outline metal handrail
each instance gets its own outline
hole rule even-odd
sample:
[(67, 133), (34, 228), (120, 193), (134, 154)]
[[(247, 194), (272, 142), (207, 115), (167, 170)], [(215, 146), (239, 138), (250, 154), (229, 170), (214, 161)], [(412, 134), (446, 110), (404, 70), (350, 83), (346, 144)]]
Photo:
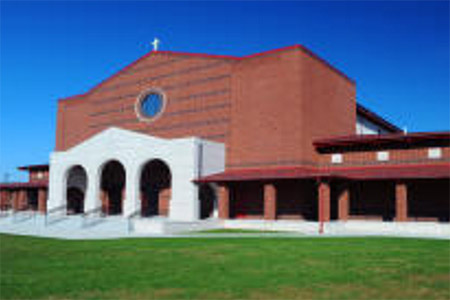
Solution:
[(92, 215), (96, 214), (100, 212), (99, 216), (104, 218), (105, 214), (103, 211), (103, 206), (99, 206), (84, 212), (82, 215), (82, 227), (86, 227), (87, 226), (86, 221), (87, 223), (87, 218)]
[(10, 207), (1, 207), (0, 210), (0, 218), (7, 217), (10, 215), (9, 208)]
[(135, 211), (129, 215), (127, 219), (128, 219), (128, 233), (130, 233), (132, 228), (132, 219), (136, 218), (137, 216), (141, 216), (142, 211), (140, 210), (142, 209), (139, 209)]
[(49, 225), (48, 224), (48, 221), (49, 215), (59, 212), (66, 209), (66, 205), (61, 205), (59, 206), (58, 206), (48, 210), (46, 210), (45, 215), (45, 226)]
[(82, 214), (82, 217), (85, 218), (98, 212), (101, 212), (100, 216), (104, 216), (104, 214), (102, 210), (103, 207), (101, 206), (94, 208), (90, 210), (86, 211)]
[(46, 211), (46, 215), (49, 214), (51, 214), (62, 210), (66, 208), (66, 205), (60, 205), (62, 206), (55, 207), (51, 209)]
[(30, 212), (31, 214), (32, 215), (21, 219), (24, 221), (32, 218), (35, 219), (36, 219), (36, 215), (37, 211), (36, 207), (35, 207), (28, 204), (12, 211), (12, 214), (13, 222), (16, 222), (17, 220), (17, 213), (22, 212)]

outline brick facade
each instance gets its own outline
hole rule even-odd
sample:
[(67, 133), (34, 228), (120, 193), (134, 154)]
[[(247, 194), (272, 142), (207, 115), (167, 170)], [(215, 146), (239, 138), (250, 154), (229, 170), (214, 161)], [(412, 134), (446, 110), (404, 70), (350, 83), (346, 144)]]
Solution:
[[(345, 221), (355, 219), (405, 222), (412, 219), (448, 221), (450, 195), (445, 191), (450, 189), (450, 134), (422, 135), (402, 135), (398, 128), (356, 103), (356, 86), (353, 80), (302, 46), (294, 46), (240, 58), (228, 56), (176, 53), (167, 51), (151, 52), (83, 94), (58, 101), (55, 151), (64, 151), (113, 126), (167, 139), (196, 136), (226, 144), (225, 173), (201, 181), (217, 183), (218, 211), (220, 219), (237, 218), (276, 220), (283, 219), (327, 222), (331, 220)], [(0, 206), (21, 209), (28, 205), (27, 190), (38, 188), (38, 211), (46, 211), (46, 187), (38, 184), (49, 179), (48, 167), (36, 166), (31, 168), (24, 167), (29, 173), (29, 186), (3, 185), (0, 192)], [(136, 103), (143, 93), (155, 88), (162, 92), (166, 100), (162, 114), (150, 122), (141, 119), (136, 112)], [(374, 124), (378, 122), (387, 136), (386, 140), (355, 137), (355, 125), (361, 113)], [(158, 191), (158, 215), (169, 216), (171, 189), (169, 183)], [(107, 214), (111, 208), (108, 193), (102, 190), (100, 194), (103, 211)], [(145, 197), (140, 193), (143, 212), (148, 210), (150, 189)], [(439, 156), (430, 156), (430, 149), (439, 148)], [(428, 194), (433, 194), (433, 199), (426, 199)], [(336, 137), (348, 137), (331, 141)]]

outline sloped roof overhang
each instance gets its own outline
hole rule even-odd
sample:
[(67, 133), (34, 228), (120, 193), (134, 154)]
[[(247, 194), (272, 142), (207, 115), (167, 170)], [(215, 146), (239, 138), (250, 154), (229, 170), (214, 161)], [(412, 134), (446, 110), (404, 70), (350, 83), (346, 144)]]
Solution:
[(335, 179), (358, 180), (373, 180), (396, 179), (429, 179), (450, 178), (450, 162), (446, 163), (422, 164), (385, 165), (369, 166), (333, 167), (293, 167), (271, 168), (237, 169), (228, 170), (224, 172), (199, 178), (194, 182), (201, 183), (221, 183), (247, 181), (261, 181), (291, 179)]

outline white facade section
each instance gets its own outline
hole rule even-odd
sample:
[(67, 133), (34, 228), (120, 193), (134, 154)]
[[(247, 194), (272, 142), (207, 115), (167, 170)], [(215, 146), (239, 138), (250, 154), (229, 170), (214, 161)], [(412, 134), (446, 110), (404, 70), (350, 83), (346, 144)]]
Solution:
[(388, 161), (389, 159), (389, 152), (385, 151), (381, 151), (377, 152), (377, 160), (380, 161)]
[(428, 151), (428, 158), (431, 159), (440, 159), (442, 156), (442, 149), (440, 148), (429, 148)]
[(80, 165), (87, 172), (87, 186), (85, 198), (85, 211), (100, 207), (100, 184), (102, 169), (105, 164), (112, 160), (117, 160), (124, 166), (126, 175), (125, 186), (125, 198), (123, 204), (123, 216), (129, 216), (140, 209), (140, 181), (141, 173), (145, 164), (154, 159), (159, 159), (165, 162), (170, 169), (172, 180), (171, 184), (172, 194), (169, 204), (169, 219), (181, 221), (193, 221), (199, 219), (199, 208), (198, 189), (194, 181), (199, 175), (204, 176), (224, 171), (225, 165), (225, 148), (223, 144), (204, 140), (195, 137), (175, 139), (164, 139), (117, 128), (110, 128), (66, 151), (52, 153), (50, 159), (50, 170), (48, 210), (66, 205), (67, 178), (69, 170), (74, 166)]
[(384, 129), (380, 126), (359, 115), (357, 115), (356, 130), (356, 134), (363, 135), (377, 134), (381, 134), (390, 133)]
[(341, 164), (343, 161), (343, 155), (339, 153), (335, 153), (337, 154), (332, 154), (331, 157), (331, 162), (334, 164)]

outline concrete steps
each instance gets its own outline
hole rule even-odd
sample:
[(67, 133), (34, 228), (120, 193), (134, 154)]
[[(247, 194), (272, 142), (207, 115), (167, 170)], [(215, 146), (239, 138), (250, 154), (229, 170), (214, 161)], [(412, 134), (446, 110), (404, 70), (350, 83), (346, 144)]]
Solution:
[(145, 236), (157, 236), (182, 234), (197, 231), (217, 228), (221, 228), (221, 222), (217, 220), (205, 220), (193, 222), (182, 222), (170, 221), (164, 217), (142, 218), (134, 218), (130, 220), (121, 216), (97, 217), (99, 216), (85, 217), (78, 215), (55, 215), (46, 218), (45, 215), (31, 212), (20, 212), (0, 218), (0, 232), (7, 233), (25, 235), (30, 235), (71, 239), (111, 238), (120, 237)]
[[(295, 221), (285, 220), (272, 221), (260, 220), (224, 220), (212, 219), (189, 222), (171, 221), (164, 217), (140, 218), (134, 218), (130, 220), (121, 216), (96, 217), (68, 216), (63, 215), (55, 216), (46, 219), (42, 214), (30, 212), (22, 212), (18, 213), (2, 213), (0, 220), (0, 232), (14, 234), (61, 238), (66, 239), (97, 239), (131, 237), (143, 237), (206, 236), (195, 232), (220, 228), (231, 229), (249, 229), (267, 231), (273, 231), (280, 235), (292, 233), (297, 236), (319, 236), (319, 224), (318, 222)], [(450, 224), (433, 222), (403, 222), (349, 221), (345, 222), (333, 221), (324, 225), (324, 234), (320, 236), (384, 236), (438, 238), (450, 239)], [(238, 237), (240, 234), (231, 234)]]
[(128, 235), (128, 220), (121, 217), (94, 217), (84, 218), (81, 216), (54, 216), (47, 218), (43, 215), (37, 213), (25, 212), (20, 212), (0, 219), (0, 231), (6, 233), (52, 237), (65, 238), (70, 239), (97, 238), (120, 237)]

